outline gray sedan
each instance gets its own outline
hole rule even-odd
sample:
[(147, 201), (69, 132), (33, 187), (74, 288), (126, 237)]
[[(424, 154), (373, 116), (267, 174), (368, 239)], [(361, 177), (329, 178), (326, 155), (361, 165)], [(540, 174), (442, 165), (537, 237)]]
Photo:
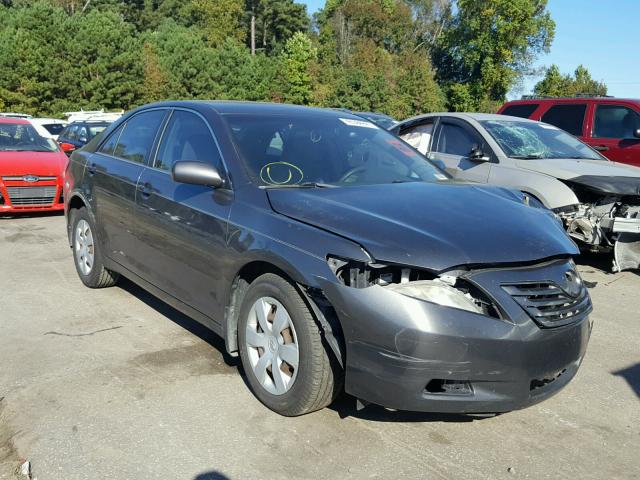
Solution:
[(571, 135), (552, 125), (510, 116), (472, 113), (433, 113), (405, 120), (390, 130), (396, 134), (458, 179), (492, 184), (519, 189), (528, 195), (533, 202), (539, 202), (553, 211), (562, 221), (569, 234), (584, 249), (594, 251), (614, 251), (614, 271), (640, 268), (640, 168), (610, 161)]

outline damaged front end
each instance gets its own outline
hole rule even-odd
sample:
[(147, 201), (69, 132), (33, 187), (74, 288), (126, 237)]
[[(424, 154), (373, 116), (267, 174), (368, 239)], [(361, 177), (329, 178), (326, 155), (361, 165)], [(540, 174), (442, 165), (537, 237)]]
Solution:
[(553, 212), (562, 220), (569, 235), (580, 243), (582, 248), (595, 252), (613, 252), (614, 256), (613, 271), (620, 271), (640, 268), (640, 179), (631, 179), (624, 177), (617, 182), (615, 177), (598, 177), (584, 176), (562, 181), (575, 193), (581, 203), (556, 209)]

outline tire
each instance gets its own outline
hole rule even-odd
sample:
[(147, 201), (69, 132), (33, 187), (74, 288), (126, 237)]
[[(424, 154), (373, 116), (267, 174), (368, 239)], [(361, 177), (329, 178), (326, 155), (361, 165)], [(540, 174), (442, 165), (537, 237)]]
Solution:
[[(343, 373), (332, 355), (324, 345), (319, 327), (304, 300), (293, 285), (278, 275), (270, 273), (259, 277), (251, 283), (243, 299), (238, 320), (238, 336), (241, 361), (250, 387), (255, 396), (268, 408), (284, 416), (298, 416), (324, 408), (332, 402), (342, 388)], [(257, 311), (267, 312), (262, 320), (267, 322), (267, 330), (260, 338), (261, 324)], [(284, 360), (292, 358), (293, 345), (298, 348), (297, 364), (295, 368)], [(280, 330), (280, 326), (286, 323), (280, 315), (288, 315), (288, 327)], [(285, 389), (274, 375), (274, 371), (285, 380)], [(260, 361), (265, 355), (270, 356), (264, 363)], [(259, 365), (268, 364), (265, 372)], [(275, 371), (273, 366), (279, 364), (280, 368)], [(274, 340), (279, 344), (274, 347)]]
[(81, 208), (73, 210), (70, 217), (70, 222), (72, 226), (71, 240), (75, 267), (79, 277), (85, 286), (92, 288), (101, 288), (110, 287), (116, 284), (120, 275), (105, 268), (103, 262), (103, 254), (97, 234), (94, 221), (85, 206)]

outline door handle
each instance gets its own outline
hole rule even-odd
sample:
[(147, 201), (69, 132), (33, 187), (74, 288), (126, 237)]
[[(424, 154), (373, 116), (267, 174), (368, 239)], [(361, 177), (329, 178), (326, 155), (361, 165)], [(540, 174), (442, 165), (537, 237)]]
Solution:
[(152, 188), (151, 184), (147, 183), (143, 183), (145, 184), (138, 184), (137, 189), (143, 198), (149, 198), (152, 192)]
[(609, 149), (609, 147), (605, 145), (596, 145), (598, 146), (594, 146), (593, 148), (598, 151), (608, 151)]
[(90, 176), (93, 176), (96, 172), (96, 164), (94, 163), (90, 163), (87, 169)]

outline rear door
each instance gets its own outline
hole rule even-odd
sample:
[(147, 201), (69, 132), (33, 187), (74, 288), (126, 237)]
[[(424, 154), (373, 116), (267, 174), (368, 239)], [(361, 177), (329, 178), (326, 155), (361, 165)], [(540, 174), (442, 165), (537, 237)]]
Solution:
[[(454, 118), (441, 117), (436, 130), (435, 138), (432, 142), (431, 152), (428, 157), (444, 165), (446, 171), (456, 178), (483, 183), (487, 182), (490, 173), (492, 152), (478, 131), (466, 121)], [(480, 149), (484, 154), (484, 159), (473, 159), (471, 155), (474, 149)]]
[(214, 189), (207, 186), (183, 184), (174, 182), (171, 175), (173, 164), (178, 161), (198, 161), (213, 164), (225, 178), (223, 161), (215, 136), (207, 121), (198, 113), (185, 109), (174, 109), (168, 121), (160, 141), (153, 166), (144, 170), (140, 179), (137, 200), (137, 256), (142, 277), (153, 285), (208, 316), (222, 310), (220, 292), (224, 291), (223, 279), (219, 274), (226, 259), (226, 238), (229, 216), (233, 198), (232, 190), (225, 188)]
[(129, 269), (137, 271), (134, 250), (135, 243), (133, 234), (135, 221), (134, 212), (137, 182), (151, 153), (158, 130), (167, 112), (164, 108), (143, 111), (134, 115), (113, 132), (93, 155), (89, 158), (86, 173), (91, 179), (94, 209), (103, 245), (109, 257)]
[(608, 103), (603, 105), (599, 103), (594, 106), (593, 123), (591, 134), (586, 140), (587, 143), (611, 160), (640, 167), (640, 139), (634, 136), (635, 130), (640, 128), (640, 113), (629, 105)]

